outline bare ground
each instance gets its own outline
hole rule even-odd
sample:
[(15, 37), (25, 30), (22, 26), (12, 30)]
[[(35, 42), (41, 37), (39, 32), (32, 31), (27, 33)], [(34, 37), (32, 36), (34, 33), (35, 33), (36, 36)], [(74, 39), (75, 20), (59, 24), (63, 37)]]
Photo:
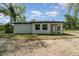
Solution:
[(38, 35), (39, 40), (35, 40), (21, 39), (13, 40), (9, 40), (6, 38), (0, 38), (0, 55), (6, 56), (4, 55), (13, 56), (28, 56), (26, 55), (31, 56), (79, 56), (79, 32), (72, 32), (68, 34), (73, 34), (71, 35), (57, 35), (59, 36), (55, 35), (56, 36), (50, 35)]

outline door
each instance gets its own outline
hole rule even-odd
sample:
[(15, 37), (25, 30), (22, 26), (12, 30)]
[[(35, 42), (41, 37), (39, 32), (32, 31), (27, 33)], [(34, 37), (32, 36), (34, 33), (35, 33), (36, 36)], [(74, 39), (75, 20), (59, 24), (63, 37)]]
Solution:
[(56, 33), (57, 29), (56, 27), (58, 26), (55, 25), (51, 25), (51, 33)]

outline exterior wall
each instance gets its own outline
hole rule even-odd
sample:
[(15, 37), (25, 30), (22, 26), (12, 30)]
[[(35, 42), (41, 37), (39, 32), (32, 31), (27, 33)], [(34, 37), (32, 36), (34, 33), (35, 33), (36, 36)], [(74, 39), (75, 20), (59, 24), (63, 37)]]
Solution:
[[(56, 24), (56, 26), (54, 27), (60, 26), (60, 33), (64, 33), (62, 32), (63, 28), (62, 26), (64, 25), (61, 23), (33, 23), (32, 26), (32, 33), (35, 34), (53, 34), (51, 31), (51, 25)], [(43, 24), (47, 24), (48, 25), (48, 29), (47, 30), (43, 30), (42, 27)], [(40, 30), (35, 30), (35, 24), (40, 24)], [(55, 31), (56, 34), (57, 32), (57, 30), (53, 30)]]
[[(60, 32), (59, 32), (60, 34), (63, 33), (63, 23), (50, 23), (50, 26), (54, 28), (52, 30), (55, 30), (53, 31), (55, 33), (58, 34), (58, 31), (57, 28), (58, 26), (60, 26)], [(52, 24), (53, 26), (51, 26)], [(52, 34), (54, 34), (51, 32)], [(50, 30), (51, 31), (51, 30)]]
[(32, 25), (30, 24), (14, 24), (14, 33), (32, 33)]
[(63, 33), (63, 24), (62, 23), (60, 24), (61, 28), (61, 33)]
[[(33, 23), (32, 26), (32, 33), (35, 34), (50, 34), (50, 24), (48, 23)], [(40, 30), (35, 30), (35, 24), (40, 24)], [(47, 30), (43, 30), (42, 27), (43, 24), (47, 24), (48, 27)]]
[[(63, 33), (63, 24), (61, 23), (34, 23), (30, 24), (14, 24), (14, 33), (18, 33), (23, 34), (21, 33), (26, 33), (39, 34), (51, 34), (52, 33), (51, 30), (51, 25), (56, 24), (56, 28), (58, 26), (60, 26), (60, 33)], [(40, 30), (35, 30), (35, 24), (40, 24)], [(42, 27), (43, 24), (47, 24), (48, 27), (47, 30), (43, 30)], [(56, 32), (57, 34), (57, 29)]]
[(60, 26), (60, 33), (63, 33), (63, 23), (59, 23), (58, 26)]

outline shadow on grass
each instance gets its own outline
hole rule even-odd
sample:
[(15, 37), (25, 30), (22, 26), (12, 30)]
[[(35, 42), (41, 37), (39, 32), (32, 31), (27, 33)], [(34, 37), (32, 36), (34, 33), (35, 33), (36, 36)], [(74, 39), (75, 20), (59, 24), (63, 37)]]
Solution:
[(65, 36), (63, 35), (70, 36), (74, 36), (76, 35), (66, 33), (56, 34), (35, 34), (29, 33), (31, 34), (20, 33), (22, 34), (14, 34), (17, 35), (26, 35), (31, 36), (35, 35), (33, 36), (38, 35), (42, 35), (53, 36)]
[(0, 34), (0, 38), (6, 38), (11, 39), (16, 36), (13, 34)]
[(52, 36), (65, 36), (63, 35), (70, 36), (74, 36), (76, 35), (65, 33), (61, 33), (63, 34), (36, 34), (39, 35), (45, 35), (49, 36), (47, 35)]

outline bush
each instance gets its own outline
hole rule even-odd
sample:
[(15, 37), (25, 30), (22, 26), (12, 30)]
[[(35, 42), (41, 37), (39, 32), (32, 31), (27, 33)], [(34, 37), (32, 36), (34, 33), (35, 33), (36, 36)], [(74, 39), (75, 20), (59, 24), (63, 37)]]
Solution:
[(4, 25), (0, 25), (0, 34), (4, 33)]
[(5, 27), (5, 33), (13, 33), (13, 26), (9, 24), (5, 24), (4, 29)]

